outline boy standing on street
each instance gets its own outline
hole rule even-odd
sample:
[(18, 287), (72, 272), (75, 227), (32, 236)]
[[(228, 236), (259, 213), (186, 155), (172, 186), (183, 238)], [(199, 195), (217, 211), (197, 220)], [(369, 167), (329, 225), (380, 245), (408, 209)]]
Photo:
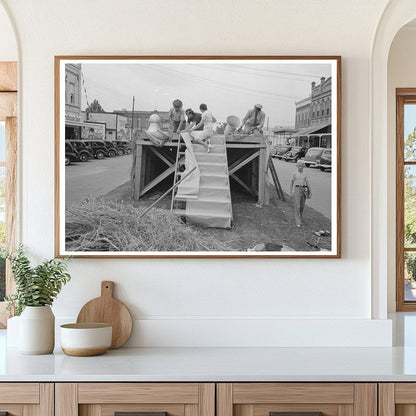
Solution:
[(306, 199), (309, 199), (311, 196), (311, 190), (308, 178), (303, 171), (305, 166), (305, 162), (303, 160), (299, 160), (296, 165), (297, 169), (292, 175), (291, 180), (291, 195), (293, 199), (295, 221), (298, 228), (303, 226), (302, 218)]

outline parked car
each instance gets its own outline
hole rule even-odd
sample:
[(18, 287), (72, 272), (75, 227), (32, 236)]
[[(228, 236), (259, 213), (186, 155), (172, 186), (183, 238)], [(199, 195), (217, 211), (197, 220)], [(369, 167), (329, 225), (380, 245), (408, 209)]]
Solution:
[(123, 153), (121, 154), (130, 154), (131, 152), (131, 142), (126, 140), (116, 140), (115, 143), (118, 148), (122, 150)]
[(332, 165), (332, 153), (331, 149), (325, 149), (322, 154), (319, 162), (319, 166), (322, 171), (326, 170), (327, 169), (331, 169)]
[(84, 140), (85, 143), (88, 148), (95, 158), (99, 159), (103, 159), (107, 155), (108, 151), (106, 146), (104, 145), (104, 141), (102, 140)]
[(326, 150), (325, 148), (315, 147), (311, 147), (307, 152), (304, 158), (305, 166), (308, 167), (318, 167), (321, 156), (324, 150)]
[(306, 148), (298, 146), (294, 146), (287, 152), (283, 155), (283, 157), (285, 160), (286, 161), (292, 161), (296, 162), (300, 159), (305, 156), (306, 150)]
[(279, 149), (281, 145), (275, 145), (277, 146), (273, 146), (270, 150), (270, 156), (272, 157), (276, 157), (277, 152)]
[(119, 151), (118, 147), (115, 145), (113, 141), (103, 141), (104, 144), (107, 150), (107, 152), (106, 156), (111, 157), (115, 157), (117, 154), (118, 156)]
[(76, 151), (73, 146), (69, 141), (65, 141), (65, 166), (67, 166), (69, 165), (73, 162), (79, 162), (80, 160), (80, 158), (78, 156)]
[(66, 143), (70, 143), (80, 161), (85, 162), (94, 157), (92, 153), (91, 153), (89, 149), (84, 142), (85, 141), (79, 140), (66, 140)]
[(276, 153), (275, 157), (279, 158), (277, 159), (282, 159), (287, 152), (291, 150), (292, 147), (289, 145), (279, 145), (279, 147), (276, 151)]

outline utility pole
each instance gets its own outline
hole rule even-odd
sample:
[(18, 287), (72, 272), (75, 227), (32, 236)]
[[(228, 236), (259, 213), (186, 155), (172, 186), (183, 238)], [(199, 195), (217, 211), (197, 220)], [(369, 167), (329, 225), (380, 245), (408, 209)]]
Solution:
[(130, 140), (134, 139), (133, 138), (133, 134), (134, 118), (134, 110), (135, 102), (135, 98), (133, 95), (132, 109), (131, 126), (130, 136)]

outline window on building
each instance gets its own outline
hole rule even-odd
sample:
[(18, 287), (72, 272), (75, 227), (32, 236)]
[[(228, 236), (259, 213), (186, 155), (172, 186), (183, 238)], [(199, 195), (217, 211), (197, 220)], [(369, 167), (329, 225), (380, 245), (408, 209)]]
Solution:
[[(17, 94), (16, 90), (17, 78), (17, 67), (16, 63), (4, 62), (0, 62), (0, 245), (9, 250), (15, 248), (17, 236), (16, 227), (17, 222), (16, 193), (17, 143), (17, 125), (16, 116)], [(4, 295), (14, 291), (14, 285), (9, 266), (0, 258), (0, 327), (5, 327), (7, 316), (5, 309)]]
[(396, 94), (397, 109), (396, 114), (396, 156), (397, 160), (396, 171), (396, 206), (397, 210), (396, 215), (396, 298), (398, 311), (416, 311), (416, 88), (412, 89), (397, 89)]
[(70, 102), (71, 104), (75, 104), (75, 85), (74, 83), (70, 83)]

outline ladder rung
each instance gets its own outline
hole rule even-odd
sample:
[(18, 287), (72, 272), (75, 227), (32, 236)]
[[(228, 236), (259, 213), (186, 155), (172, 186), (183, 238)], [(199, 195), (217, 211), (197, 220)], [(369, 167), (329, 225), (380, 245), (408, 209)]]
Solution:
[(183, 197), (179, 196), (176, 196), (175, 194), (174, 199), (176, 201), (185, 202), (190, 201), (194, 201), (198, 199), (198, 197), (197, 196), (193, 197), (186, 196), (188, 197), (182, 196)]
[(177, 215), (184, 216), (186, 215), (186, 210), (182, 209), (173, 209), (172, 212)]

